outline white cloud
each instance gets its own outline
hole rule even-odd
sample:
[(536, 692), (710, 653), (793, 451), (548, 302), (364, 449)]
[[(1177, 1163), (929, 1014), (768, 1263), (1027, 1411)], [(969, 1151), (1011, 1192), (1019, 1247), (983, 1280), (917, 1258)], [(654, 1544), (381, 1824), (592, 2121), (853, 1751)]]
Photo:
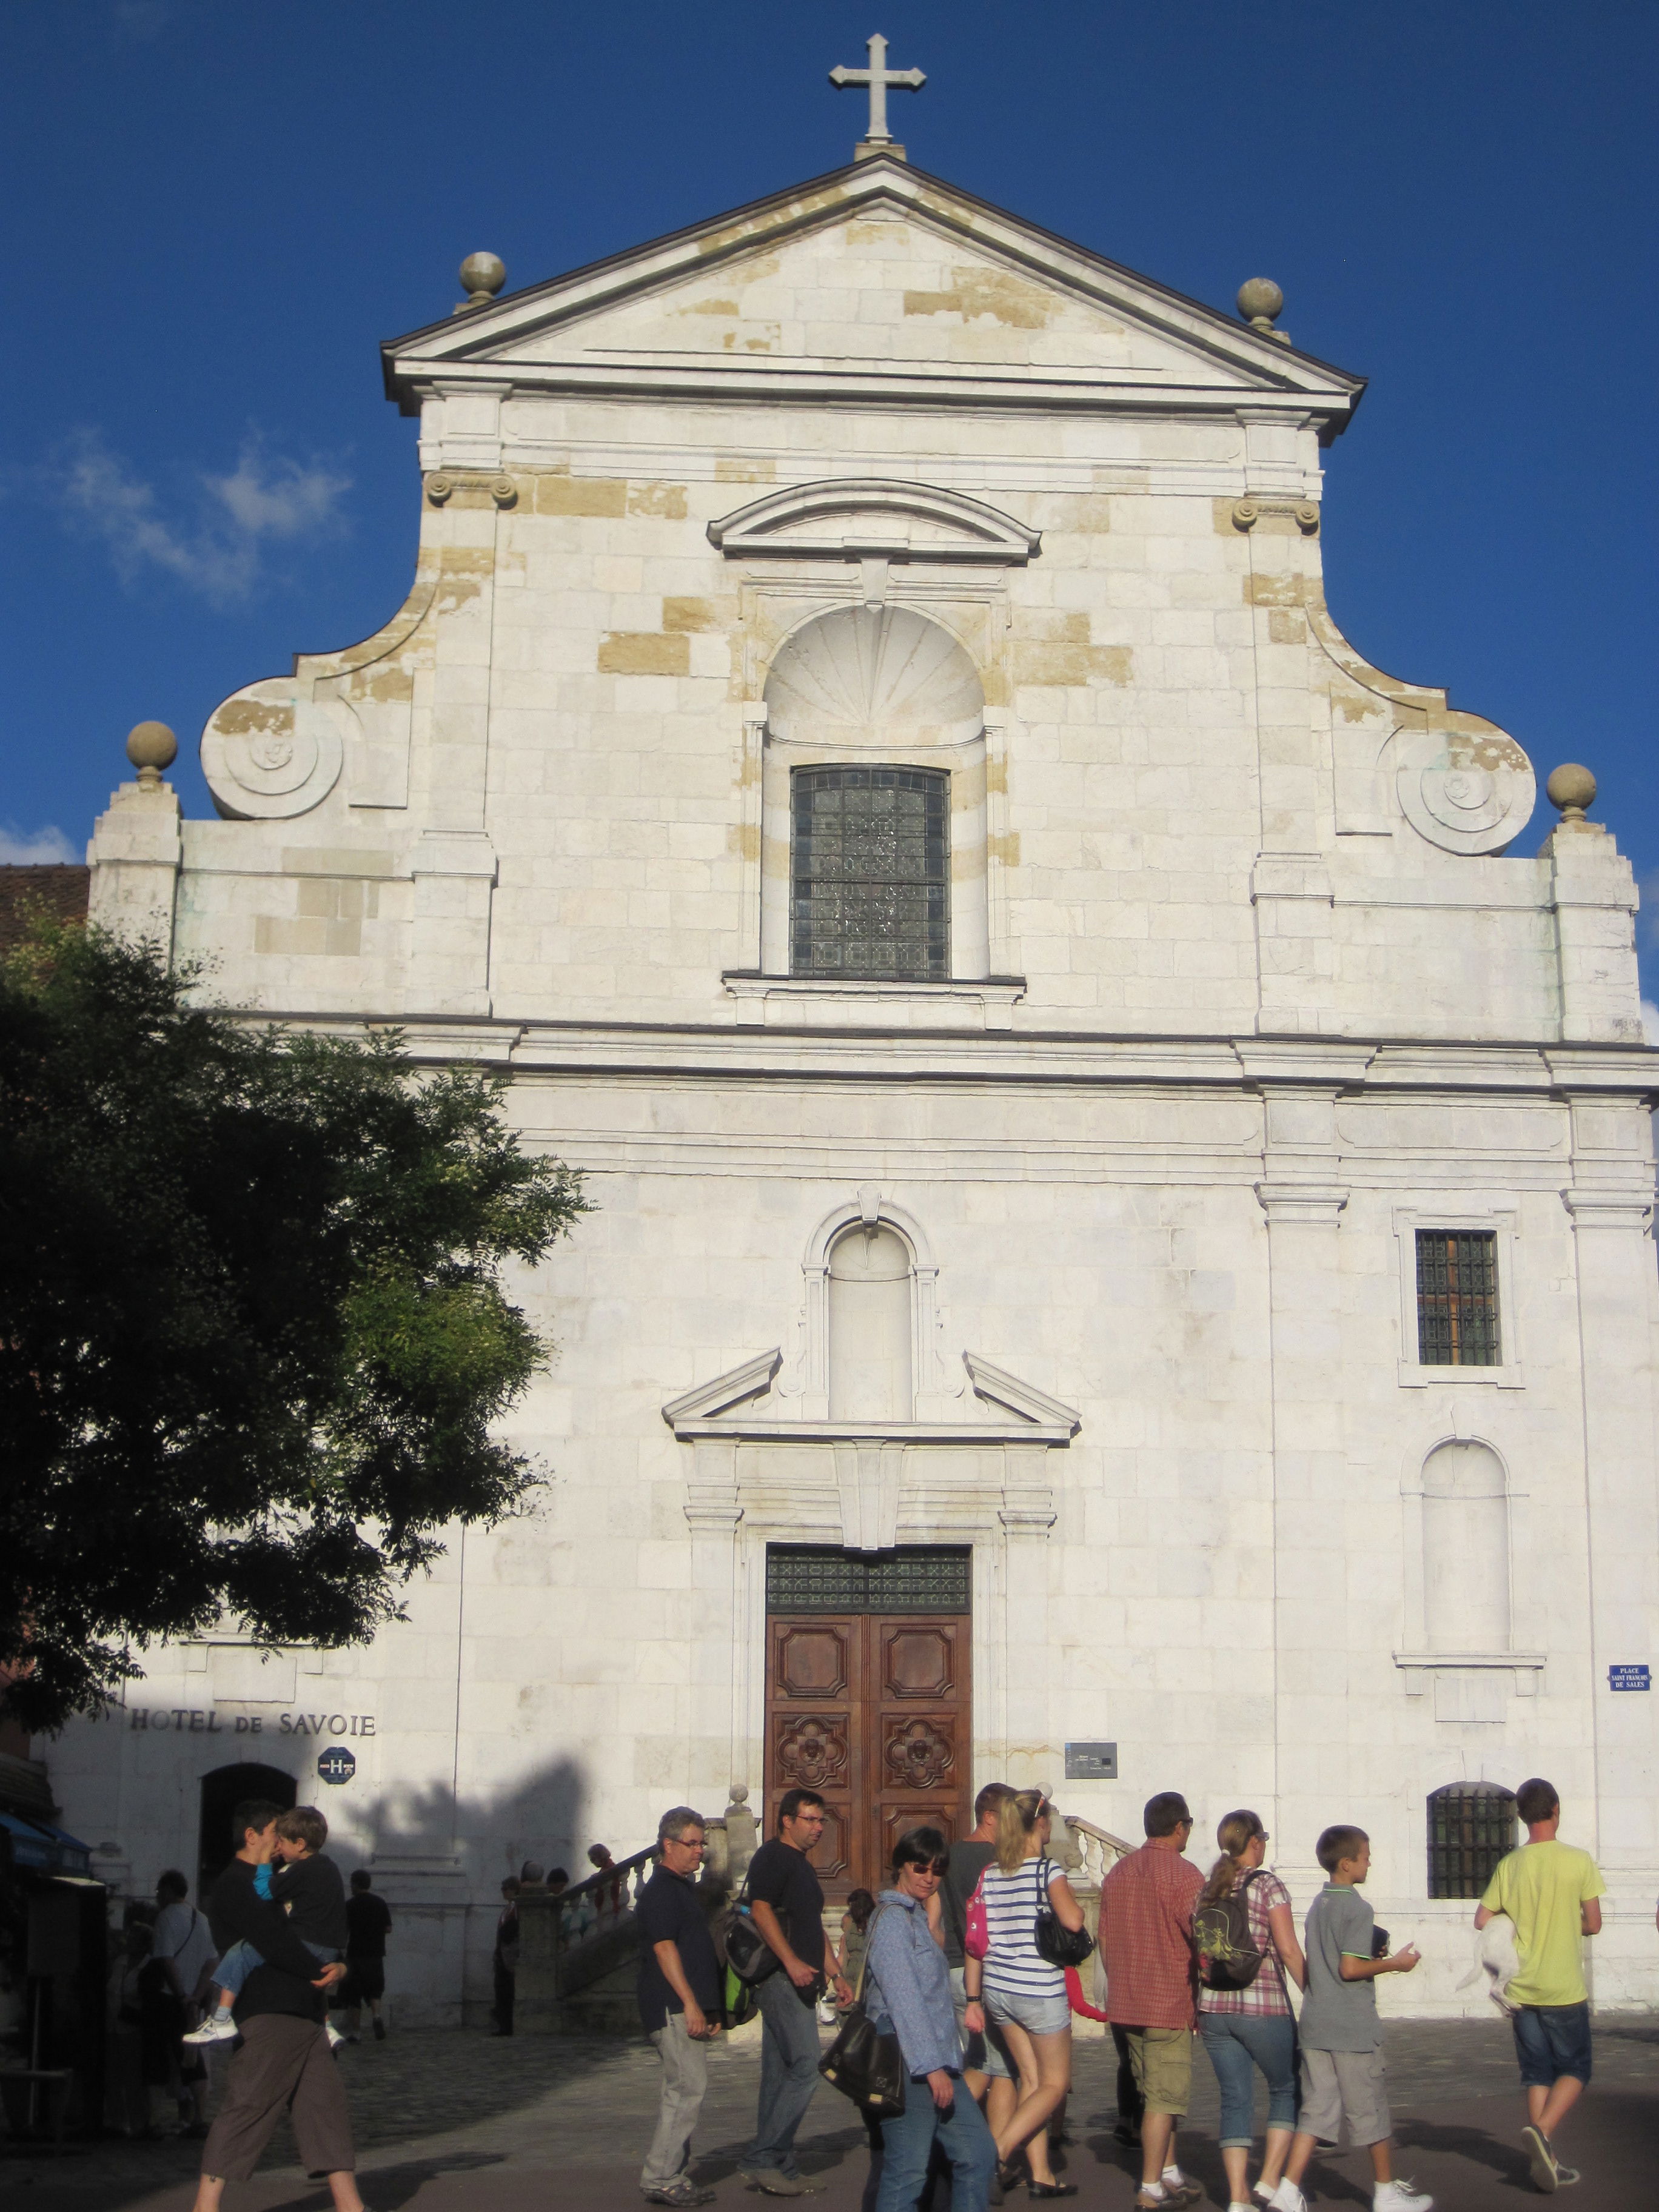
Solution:
[(32, 865), (74, 863), (80, 857), (72, 848), (63, 831), (51, 825), (33, 832), (25, 832), (12, 823), (0, 823), (0, 865)]
[(220, 605), (246, 597), (263, 575), (270, 546), (330, 535), (342, 526), (340, 503), (352, 479), (322, 464), (268, 455), (256, 441), (246, 445), (231, 474), (199, 476), (193, 512), (187, 519), (165, 512), (153, 486), (134, 473), (95, 431), (77, 439), (67, 461), (67, 505), (80, 525), (103, 541), (123, 581), (131, 584), (143, 574), (160, 570)]

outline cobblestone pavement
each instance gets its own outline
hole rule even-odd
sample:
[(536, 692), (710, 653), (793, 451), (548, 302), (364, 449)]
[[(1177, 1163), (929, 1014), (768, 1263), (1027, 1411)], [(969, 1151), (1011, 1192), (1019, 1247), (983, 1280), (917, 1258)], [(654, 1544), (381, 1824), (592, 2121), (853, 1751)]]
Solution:
[[(370, 2212), (395, 2212), (418, 2199), (418, 2212), (520, 2212), (520, 2208), (637, 2205), (637, 2165), (654, 2112), (659, 2076), (655, 2057), (644, 2043), (534, 2038), (495, 2039), (473, 2031), (410, 2032), (341, 2052)], [(1443, 2212), (1516, 2204), (1526, 2195), (1524, 2161), (1514, 2144), (1521, 2115), (1508, 2027), (1496, 2021), (1389, 2023), (1385, 2032), (1403, 2169), (1437, 2189)], [(0, 2144), (0, 2196), (12, 2212), (185, 2212), (199, 2157), (199, 2144), (174, 2142), (87, 2145), (54, 2158)], [(1607, 2182), (1659, 2140), (1659, 2018), (1604, 2014), (1596, 2021), (1595, 2080), (1573, 2144), (1592, 2178), (1601, 2146)], [(1092, 2039), (1077, 2045), (1071, 2124), (1071, 2177), (1081, 2183), (1082, 2202), (1127, 2212), (1133, 2193), (1128, 2162), (1111, 2142), (1115, 2066), (1109, 2044)], [(699, 2176), (732, 2203), (758, 2204), (735, 2176), (754, 2113), (758, 2051), (753, 2031), (716, 2055), (696, 2142)], [(799, 2137), (804, 2169), (823, 2185), (823, 2212), (852, 2212), (867, 2171), (863, 2125), (827, 2087), (817, 2095)], [(230, 2194), (235, 2212), (300, 2212), (328, 2199), (295, 2170), (293, 2142), (283, 2128), (254, 2182)], [(1194, 2063), (1194, 2102), (1182, 2155), (1220, 2205), (1227, 2202), (1214, 2143), (1218, 2103), (1211, 2069), (1200, 2054)], [(1321, 2198), (1368, 2203), (1364, 2160), (1347, 2154), (1314, 2169)], [(1633, 2196), (1621, 2185), (1623, 2202), (1655, 2202), (1646, 2175)], [(1584, 2197), (1583, 2212), (1613, 2200), (1599, 2191)]]

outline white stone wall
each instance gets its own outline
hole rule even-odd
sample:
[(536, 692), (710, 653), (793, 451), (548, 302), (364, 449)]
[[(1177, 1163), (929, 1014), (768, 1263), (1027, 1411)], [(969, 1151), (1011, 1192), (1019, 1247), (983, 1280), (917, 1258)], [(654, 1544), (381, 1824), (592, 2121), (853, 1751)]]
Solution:
[[(179, 824), (167, 796), (125, 787), (94, 838), (94, 911), (122, 927), (163, 920), (233, 1005), (304, 1019), (402, 1018), (416, 1056), (507, 1065), (525, 1136), (590, 1171), (599, 1206), (523, 1292), (559, 1353), (513, 1425), (549, 1473), (532, 1514), (464, 1541), (370, 1652), (296, 1658), (293, 1690), (250, 1703), (242, 1654), (156, 1653), (131, 1707), (217, 1714), (233, 1747), (276, 1746), (400, 1914), (390, 1984), (410, 2018), (484, 2002), (496, 1883), (520, 1860), (639, 1848), (665, 1802), (760, 1785), (761, 1581), (768, 1536), (842, 1541), (863, 1512), (904, 1540), (974, 1544), (975, 1771), (1057, 1787), (1067, 1738), (1115, 1739), (1121, 1780), (1061, 1789), (1071, 1809), (1127, 1834), (1152, 1790), (1186, 1790), (1204, 1833), (1240, 1801), (1261, 1809), (1299, 1903), (1316, 1887), (1312, 1838), (1339, 1817), (1371, 1831), (1378, 1916), (1429, 1961), (1387, 2004), (1457, 2010), (1469, 1907), (1426, 1899), (1425, 1799), (1446, 1781), (1550, 1774), (1613, 1892), (1595, 1972), (1603, 2002), (1656, 2001), (1653, 1701), (1608, 1693), (1606, 1668), (1658, 1643), (1649, 1055), (1641, 1048), (1630, 870), (1604, 831), (1531, 827), (1532, 764), (1504, 732), (1364, 663), (1323, 608), (1322, 448), (1352, 409), (1355, 380), (884, 162), (398, 343), (392, 385), (421, 423), (421, 550), (410, 600), (378, 635), (239, 692), (210, 721), (204, 757), (227, 819)], [(977, 731), (833, 731), (824, 744), (947, 764), (957, 775), (958, 967), (950, 985), (824, 987), (787, 975), (787, 746), (765, 702), (779, 653), (817, 615), (917, 611), (961, 645), (985, 701)], [(836, 1209), (877, 1207), (916, 1232), (919, 1427), (854, 1503), (813, 1399), (811, 1245)], [(194, 1866), (197, 1778), (222, 1756), (210, 1726), (134, 1729), (130, 1717), (68, 1732), (53, 1759), (67, 1824), (147, 1884), (164, 1863)], [(1423, 1652), (1423, 1462), (1449, 1437), (1486, 1443), (1506, 1469), (1514, 1667)], [(1416, 1224), (1497, 1231), (1506, 1348), (1501, 1370), (1419, 1370), (1410, 1282)], [(280, 1724), (310, 1711), (375, 1717), (350, 1784), (316, 1785), (313, 1741)], [(663, 1407), (775, 1349), (772, 1391), (670, 1427)], [(970, 1387), (964, 1352), (1003, 1370), (1012, 1408)]]

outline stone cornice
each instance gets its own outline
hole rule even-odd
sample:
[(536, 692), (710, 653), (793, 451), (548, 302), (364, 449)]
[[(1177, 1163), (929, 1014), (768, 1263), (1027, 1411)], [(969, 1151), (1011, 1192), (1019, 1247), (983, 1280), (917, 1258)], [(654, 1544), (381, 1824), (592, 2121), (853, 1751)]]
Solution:
[[(1097, 1085), (1247, 1094), (1284, 1085), (1326, 1089), (1347, 1097), (1456, 1091), (1544, 1101), (1586, 1093), (1659, 1103), (1659, 1049), (1641, 1046), (1456, 1040), (1272, 1039), (1249, 1036), (1127, 1036), (1053, 1030), (947, 1031), (892, 1027), (875, 1022), (842, 1028), (573, 1022), (374, 1013), (352, 1018), (331, 1011), (232, 1009), (262, 1026), (273, 1021), (327, 1034), (398, 1029), (411, 1058), (423, 1065), (485, 1060), (528, 1076), (729, 1081), (751, 1079), (984, 1085)], [(942, 987), (978, 994), (988, 986)]]

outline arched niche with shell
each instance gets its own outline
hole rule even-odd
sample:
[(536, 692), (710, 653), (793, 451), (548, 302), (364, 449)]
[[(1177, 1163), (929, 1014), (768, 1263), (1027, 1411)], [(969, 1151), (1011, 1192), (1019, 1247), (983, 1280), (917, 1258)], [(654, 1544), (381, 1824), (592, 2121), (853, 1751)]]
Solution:
[(986, 887), (985, 691), (965, 645), (942, 622), (910, 606), (890, 604), (842, 605), (810, 617), (786, 637), (775, 654), (764, 683), (765, 736), (763, 770), (762, 969), (768, 975), (801, 973), (798, 929), (792, 939), (792, 902), (797, 912), (795, 779), (801, 771), (840, 766), (922, 770), (945, 781), (950, 981), (981, 979), (989, 972)]

